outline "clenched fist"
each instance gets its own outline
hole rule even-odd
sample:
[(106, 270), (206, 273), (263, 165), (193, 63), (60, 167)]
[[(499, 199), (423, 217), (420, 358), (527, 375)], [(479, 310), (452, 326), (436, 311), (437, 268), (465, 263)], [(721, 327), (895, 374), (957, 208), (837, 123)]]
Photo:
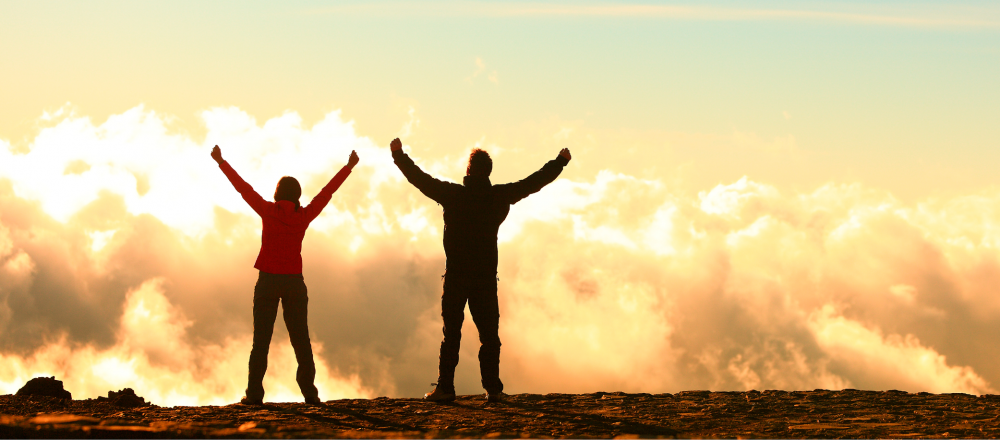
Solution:
[(215, 145), (211, 153), (211, 157), (219, 164), (223, 161), (222, 154), (221, 156), (221, 151), (218, 145)]
[(352, 150), (352, 153), (350, 154), (347, 166), (352, 169), (359, 161), (359, 157), (356, 152)]
[(569, 149), (565, 148), (564, 148), (560, 151), (559, 155), (567, 159), (567, 160), (571, 160), (571, 155)]

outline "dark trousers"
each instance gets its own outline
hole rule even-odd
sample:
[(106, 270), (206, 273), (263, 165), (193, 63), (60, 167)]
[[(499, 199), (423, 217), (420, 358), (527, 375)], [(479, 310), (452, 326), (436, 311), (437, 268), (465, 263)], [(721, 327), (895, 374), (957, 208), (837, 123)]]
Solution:
[(261, 272), (254, 291), (254, 329), (253, 346), (249, 360), (249, 372), (246, 396), (251, 399), (262, 399), (264, 395), (262, 383), (267, 367), (267, 359), (279, 302), (282, 302), (283, 316), (298, 365), (296, 379), (304, 398), (318, 397), (318, 391), (314, 384), (314, 380), (316, 372), (307, 325), (307, 306), (308, 302), (307, 289), (301, 275), (280, 275)]
[(503, 390), (503, 384), (499, 378), (499, 362), (501, 342), (498, 333), (499, 313), (497, 291), (497, 281), (495, 277), (486, 278), (482, 277), (471, 278), (446, 275), (443, 288), (442, 301), (443, 332), (444, 336), (440, 348), (438, 385), (444, 389), (454, 392), (454, 374), (458, 361), (465, 305), (468, 303), (473, 320), (478, 330), (481, 344), (478, 354), (483, 387), (490, 392), (498, 392)]

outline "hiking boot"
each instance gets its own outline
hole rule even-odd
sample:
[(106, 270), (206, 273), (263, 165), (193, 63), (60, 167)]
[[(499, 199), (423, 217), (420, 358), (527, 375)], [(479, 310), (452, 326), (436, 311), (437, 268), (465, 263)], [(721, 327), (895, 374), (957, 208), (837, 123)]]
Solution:
[(430, 393), (426, 393), (424, 396), (424, 400), (435, 402), (450, 402), (455, 400), (456, 395), (453, 389), (449, 390), (446, 390), (441, 386), (437, 384), (431, 384), (435, 385), (435, 389)]
[(311, 405), (322, 405), (323, 402), (321, 400), (318, 396), (312, 396), (310, 397), (306, 397), (305, 399), (305, 403)]
[(245, 396), (241, 399), (240, 404), (245, 405), (255, 406), (259, 406), (263, 405), (262, 398), (254, 399)]
[(488, 403), (492, 403), (503, 402), (507, 396), (501, 391), (491, 391), (487, 390), (486, 399)]

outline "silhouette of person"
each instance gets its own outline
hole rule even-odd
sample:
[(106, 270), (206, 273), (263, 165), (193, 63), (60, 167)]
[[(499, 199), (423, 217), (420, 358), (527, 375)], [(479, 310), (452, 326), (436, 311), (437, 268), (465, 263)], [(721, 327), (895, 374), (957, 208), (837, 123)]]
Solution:
[(307, 326), (307, 290), (302, 273), (301, 245), (306, 230), (311, 221), (317, 217), (331, 199), (332, 195), (346, 179), (360, 159), (353, 150), (347, 163), (312, 200), (308, 206), (300, 207), (301, 188), (296, 178), (285, 176), (279, 180), (274, 196), (275, 202), (266, 201), (248, 184), (237, 173), (222, 157), (220, 148), (216, 144), (211, 153), (212, 157), (241, 196), (262, 219), (263, 225), (260, 251), (254, 266), (259, 270), (259, 277), (254, 290), (253, 308), (254, 326), (253, 345), (249, 360), (248, 386), (241, 404), (262, 405), (264, 393), (262, 382), (267, 368), (267, 358), (279, 301), (282, 305), (283, 316), (298, 365), (296, 379), (306, 403), (317, 404), (321, 402), (314, 381), (316, 372)]
[(509, 212), (510, 206), (555, 180), (571, 158), (569, 149), (562, 149), (557, 157), (523, 180), (506, 184), (492, 185), (489, 178), (492, 170), (492, 160), (486, 151), (475, 149), (470, 155), (463, 185), (438, 180), (423, 172), (402, 149), (402, 144), (398, 138), (391, 142), (390, 147), (395, 163), (409, 182), (424, 194), (443, 207), (444, 226), (443, 241), (446, 257), (446, 269), (442, 296), (443, 340), (440, 346), (438, 381), (434, 390), (423, 397), (428, 401), (451, 401), (455, 399), (454, 374), (459, 358), (460, 340), (466, 302), (479, 332), (481, 345), (478, 355), (483, 387), (487, 392), (487, 401), (494, 402), (503, 400), (503, 384), (499, 377), (499, 358), (501, 344), (498, 333), (499, 316), (497, 290), (497, 231)]

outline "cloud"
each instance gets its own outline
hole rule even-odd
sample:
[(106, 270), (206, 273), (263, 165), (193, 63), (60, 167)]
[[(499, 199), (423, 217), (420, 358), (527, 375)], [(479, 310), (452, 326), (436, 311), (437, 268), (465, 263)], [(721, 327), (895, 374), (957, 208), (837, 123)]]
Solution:
[(465, 79), (467, 83), (473, 83), (476, 78), (482, 75), (486, 77), (488, 81), (496, 85), (499, 81), (498, 75), (496, 70), (493, 70), (487, 73), (487, 69), (484, 61), (480, 57), (476, 57), (475, 60), (476, 69), (474, 73), (470, 76)]
[(408, 112), (409, 120), (403, 124), (398, 137), (402, 139), (405, 139), (410, 136), (413, 132), (415, 127), (419, 126), (420, 120), (415, 116), (416, 110), (410, 105)]
[(820, 8), (799, 5), (796, 9), (778, 8), (754, 8), (623, 3), (583, 3), (571, 4), (544, 2), (479, 2), (424, 1), (420, 2), (385, 2), (374, 4), (360, 4), (308, 9), (307, 14), (399, 14), (433, 16), (543, 17), (643, 18), (710, 21), (803, 21), (890, 26), (937, 28), (1000, 28), (1000, 19), (995, 8), (952, 7), (944, 8), (931, 5), (908, 5), (904, 6), (847, 4), (834, 6), (827, 4)]
[[(75, 346), (62, 338), (39, 347), (30, 356), (0, 355), (0, 391), (11, 395), (32, 377), (54, 375), (64, 381), (64, 385), (77, 399), (105, 395), (109, 391), (130, 387), (149, 401), (162, 405), (225, 405), (239, 400), (245, 389), (246, 362), (253, 337), (228, 338), (221, 344), (192, 345), (184, 340), (187, 329), (191, 324), (166, 298), (162, 290), (162, 280), (154, 279), (146, 282), (127, 294), (115, 345), (101, 349), (91, 345)], [(272, 345), (269, 363), (270, 369), (264, 380), (270, 401), (301, 401), (294, 377), (295, 359), (290, 343), (284, 342)], [(356, 375), (344, 378), (331, 371), (319, 355), (316, 384), (322, 396), (328, 399), (361, 396), (372, 397), (371, 391), (361, 386)], [(314, 351), (321, 355), (323, 343), (313, 343)]]
[[(0, 357), (0, 384), (10, 391), (34, 375), (58, 375), (77, 397), (91, 397), (129, 385), (156, 403), (229, 403), (241, 396), (252, 327), (253, 263), (260, 245), (260, 222), (207, 155), (213, 144), (264, 197), (283, 174), (302, 181), (305, 202), (357, 151), (362, 161), (307, 233), (303, 245), (304, 273), (310, 296), (310, 326), (325, 396), (419, 396), (436, 377), (443, 258), (441, 208), (410, 186), (395, 167), (386, 148), (361, 135), (335, 111), (308, 128), (294, 112), (261, 122), (237, 108), (214, 108), (201, 113), (208, 132), (202, 142), (164, 130), (165, 116), (138, 106), (97, 125), (77, 114), (54, 116), (24, 152), (0, 144)], [(989, 393), (1000, 378), (987, 335), (1000, 331), (1000, 300), (992, 286), (1000, 285), (1000, 192), (993, 190), (908, 204), (881, 190), (832, 182), (808, 192), (788, 193), (766, 183), (745, 178), (688, 195), (667, 177), (637, 177), (606, 168), (576, 181), (563, 178), (515, 205), (500, 231), (501, 374), (510, 392), (556, 392), (854, 388)], [(269, 398), (297, 400), (290, 349), (279, 319), (266, 386)], [(467, 319), (457, 384), (461, 394), (479, 391), (474, 324)], [(440, 158), (413, 155), (421, 166), (440, 176), (461, 175), (458, 149)]]
[(917, 338), (911, 334), (903, 336), (896, 334), (886, 337), (877, 329), (870, 329), (857, 322), (836, 314), (833, 306), (827, 305), (811, 316), (810, 326), (822, 348), (831, 353), (850, 369), (866, 371), (878, 381), (881, 387), (912, 391), (927, 391), (940, 393), (955, 392), (979, 394), (996, 392), (985, 381), (969, 367), (948, 366), (946, 357), (933, 350), (923, 346)]

